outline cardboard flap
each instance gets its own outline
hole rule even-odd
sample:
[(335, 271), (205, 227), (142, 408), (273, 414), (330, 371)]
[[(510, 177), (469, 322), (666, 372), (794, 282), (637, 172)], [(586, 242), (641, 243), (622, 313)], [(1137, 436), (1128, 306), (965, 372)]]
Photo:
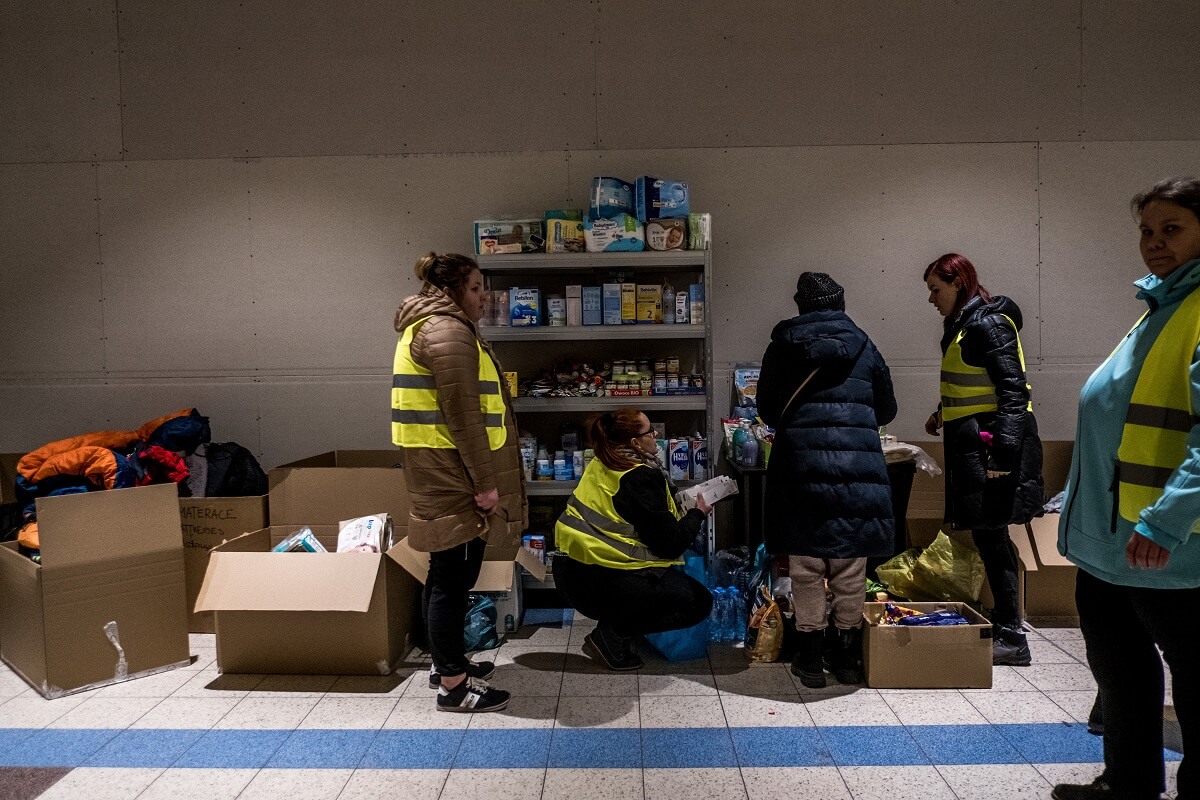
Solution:
[(138, 557), (174, 549), (182, 551), (183, 543), (178, 501), (178, 487), (174, 484), (157, 485), (41, 498), (36, 501), (43, 569), (77, 566), (111, 560), (118, 557)]
[(212, 549), (213, 552), (265, 552), (271, 549), (270, 534), (270, 528), (264, 528), (258, 530), (247, 532), (223, 542)]
[(1031, 537), (1026, 525), (1011, 525), (1008, 529), (1010, 538), (1017, 552), (1021, 565), (1028, 571), (1034, 571), (1038, 570)]
[(524, 547), (520, 547), (517, 552), (515, 561), (533, 575), (538, 581), (544, 581), (547, 573), (546, 565), (540, 561), (536, 555)]
[(404, 474), (399, 468), (399, 452), (395, 450), (375, 451), (337, 451), (271, 470), (269, 477), (270, 520), (273, 525), (302, 525), (329, 524), (375, 514), (388, 513), (398, 527), (406, 523), (410, 512)]
[(194, 611), (339, 611), (366, 612), (369, 607), (379, 569), (380, 555), (365, 553), (309, 553), (225, 552), (218, 548), (212, 552), (207, 572)]
[[(482, 565), (479, 577), (471, 590), (485, 592), (506, 592), (512, 590), (514, 582), (514, 559), (501, 560), (485, 560)], [(427, 580), (429, 565), (429, 554), (412, 549), (405, 537), (387, 551), (387, 555), (423, 584)], [(527, 562), (537, 570), (529, 570), (542, 579), (546, 576), (545, 568), (535, 556), (522, 548), (518, 548), (515, 561), (523, 565)]]
[(1058, 531), (1060, 518), (1060, 514), (1047, 514), (1042, 517), (1033, 519), (1028, 526), (1029, 531), (1039, 564), (1043, 567), (1075, 567), (1073, 563), (1059, 553), (1058, 548)]

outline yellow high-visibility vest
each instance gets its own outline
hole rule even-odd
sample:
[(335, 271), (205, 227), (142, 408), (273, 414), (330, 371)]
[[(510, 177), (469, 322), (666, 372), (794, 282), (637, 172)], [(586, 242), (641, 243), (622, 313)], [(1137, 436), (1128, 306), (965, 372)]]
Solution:
[[(940, 385), (943, 421), (947, 422), (986, 412), (997, 412), (998, 400), (995, 387), (985, 368), (968, 364), (963, 360), (961, 343), (966, 331), (964, 326), (948, 347), (942, 359)], [(1017, 337), (1018, 355), (1022, 371), (1025, 372), (1025, 361), (1019, 335), (1012, 319), (1005, 315), (1001, 315), (1013, 329)], [(1033, 409), (1031, 400), (1026, 408), (1030, 413)], [(1031, 390), (1027, 382), (1026, 387)]]
[[(1118, 452), (1118, 513), (1124, 519), (1136, 523), (1142, 510), (1154, 504), (1162, 494), (1167, 481), (1185, 459), (1189, 432), (1200, 420), (1192, 407), (1189, 369), (1196, 349), (1200, 344), (1200, 291), (1194, 290), (1173, 313), (1149, 351), (1138, 375), (1125, 420)], [(1200, 520), (1191, 531), (1200, 531)]]
[[(613, 505), (613, 498), (618, 490), (621, 477), (631, 470), (612, 471), (596, 457), (588, 465), (555, 527), (555, 543), (559, 550), (581, 563), (628, 570), (682, 564), (682, 559), (668, 560), (657, 557), (639, 540), (633, 526), (620, 516)], [(678, 518), (679, 512), (664, 479), (664, 491), (667, 495), (669, 510)], [(651, 468), (639, 465), (632, 468)]]
[[(397, 446), (449, 449), (457, 447), (439, 405), (436, 384), (432, 372), (419, 364), (412, 358), (411, 345), (417, 331), (431, 315), (416, 320), (403, 331), (395, 352), (391, 398), (392, 410), (392, 441)], [(480, 411), (484, 415), (490, 450), (497, 451), (506, 442), (505, 409), (499, 374), (492, 359), (476, 339), (479, 356), (479, 383)]]

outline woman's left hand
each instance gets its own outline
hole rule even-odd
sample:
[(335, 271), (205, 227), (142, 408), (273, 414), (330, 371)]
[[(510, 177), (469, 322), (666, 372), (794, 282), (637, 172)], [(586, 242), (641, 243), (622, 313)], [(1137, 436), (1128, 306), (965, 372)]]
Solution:
[(474, 495), (474, 500), (478, 509), (486, 514), (494, 513), (499, 501), (499, 496), (497, 487), (491, 490)]
[(1149, 539), (1135, 532), (1130, 538), (1125, 551), (1127, 562), (1132, 568), (1151, 569), (1161, 569), (1165, 567), (1170, 556), (1170, 552)]

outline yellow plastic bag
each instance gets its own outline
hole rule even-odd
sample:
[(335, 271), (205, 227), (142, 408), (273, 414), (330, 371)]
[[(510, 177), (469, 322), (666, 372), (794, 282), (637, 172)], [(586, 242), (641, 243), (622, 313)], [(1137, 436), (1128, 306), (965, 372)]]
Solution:
[(940, 531), (935, 540), (925, 550), (910, 549), (888, 561), (877, 569), (880, 580), (888, 585), (890, 592), (912, 600), (974, 602), (978, 600), (985, 576), (983, 562), (975, 550), (950, 538)]
[(765, 585), (760, 585), (755, 600), (753, 613), (749, 621), (746, 646), (746, 652), (752, 662), (769, 663), (778, 660), (782, 645), (783, 631), (783, 617), (778, 605)]

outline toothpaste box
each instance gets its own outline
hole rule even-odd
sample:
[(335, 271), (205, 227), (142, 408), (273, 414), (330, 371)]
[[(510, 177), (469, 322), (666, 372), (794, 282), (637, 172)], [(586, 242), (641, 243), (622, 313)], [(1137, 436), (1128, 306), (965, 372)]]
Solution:
[(602, 288), (602, 322), (606, 325), (622, 325), (622, 285), (618, 283), (605, 283)]
[(603, 301), (602, 286), (582, 286), (582, 325), (599, 325), (603, 323)]
[(541, 325), (540, 304), (540, 292), (538, 288), (530, 288), (514, 287), (509, 290), (510, 325), (514, 327), (535, 326)]
[(636, 179), (635, 198), (638, 220), (644, 223), (651, 219), (664, 218), (687, 218), (689, 214), (689, 197), (688, 184), (680, 181), (666, 180), (644, 176)]
[(545, 242), (545, 231), (543, 219), (519, 219), (517, 220), (477, 220), (474, 224), (476, 254), (536, 252), (543, 250)]

